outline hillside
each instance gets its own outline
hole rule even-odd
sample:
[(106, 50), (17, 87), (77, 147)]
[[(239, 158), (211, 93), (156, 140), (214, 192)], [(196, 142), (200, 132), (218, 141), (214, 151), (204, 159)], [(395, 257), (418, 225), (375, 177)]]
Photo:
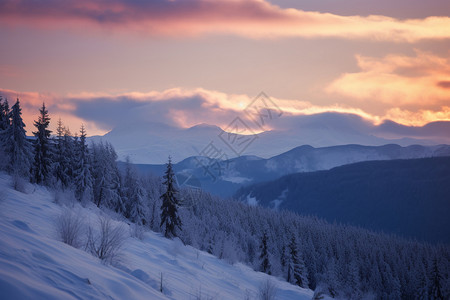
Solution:
[(406, 160), (374, 161), (357, 163), (339, 167), (326, 171), (307, 173), (299, 173), (288, 175), (273, 181), (253, 185), (243, 188), (236, 193), (236, 198), (263, 206), (292, 211), (305, 215), (315, 215), (325, 219), (330, 222), (337, 222), (359, 226), (370, 229), (419, 239), (425, 241), (450, 243), (450, 237), (450, 162), (450, 157), (437, 157), (433, 158)]
[[(55, 226), (55, 221), (64, 209), (53, 202), (54, 196), (42, 187), (30, 185), (26, 187), (27, 193), (20, 193), (9, 188), (10, 177), (0, 173), (0, 294), (2, 299), (237, 299), (258, 299), (259, 287), (270, 278), (276, 287), (277, 299), (311, 299), (312, 291), (303, 289), (263, 273), (255, 272), (250, 268), (239, 263), (232, 265), (209, 254), (184, 245), (180, 242), (166, 239), (153, 232), (145, 232), (142, 240), (127, 236), (121, 260), (115, 267), (106, 265), (83, 250), (74, 248), (58, 241)], [(76, 203), (71, 209), (78, 212), (82, 217), (85, 225), (95, 223), (101, 213), (94, 205), (83, 207)], [(121, 221), (113, 221), (115, 226), (122, 226), (129, 231), (129, 225)], [(159, 292), (161, 272), (163, 276), (164, 293)]]

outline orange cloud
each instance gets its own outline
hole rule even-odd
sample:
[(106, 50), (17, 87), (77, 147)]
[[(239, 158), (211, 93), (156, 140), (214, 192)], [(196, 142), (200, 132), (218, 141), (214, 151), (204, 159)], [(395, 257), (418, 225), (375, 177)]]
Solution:
[(450, 103), (450, 58), (441, 57), (428, 53), (420, 51), (416, 51), (416, 56), (390, 55), (380, 58), (367, 57), (358, 55), (356, 58), (361, 71), (356, 73), (348, 73), (344, 74), (331, 83), (326, 90), (330, 93), (336, 93), (345, 96), (364, 101), (372, 101), (396, 107), (414, 106), (422, 109), (427, 108), (445, 105)]
[(155, 1), (121, 0), (111, 1), (101, 0), (97, 1), (77, 0), (60, 1), (56, 0), (35, 1), (29, 0), (19, 1), (7, 0), (0, 3), (0, 22), (5, 25), (21, 25), (41, 26), (47, 28), (70, 28), (86, 33), (86, 26), (117, 31), (134, 32), (151, 35), (183, 37), (207, 34), (230, 34), (253, 38), (296, 37), (335, 37), (349, 39), (362, 39), (413, 42), (424, 39), (450, 39), (450, 17), (430, 17), (423, 19), (400, 20), (383, 16), (341, 16), (328, 13), (310, 12), (294, 9), (283, 9), (264, 0), (227, 0)]
[(395, 108), (389, 109), (383, 119), (393, 120), (398, 123), (409, 126), (422, 126), (428, 123), (436, 121), (450, 121), (450, 106), (443, 106), (439, 111), (427, 110), (422, 110), (414, 111), (404, 110), (399, 108)]

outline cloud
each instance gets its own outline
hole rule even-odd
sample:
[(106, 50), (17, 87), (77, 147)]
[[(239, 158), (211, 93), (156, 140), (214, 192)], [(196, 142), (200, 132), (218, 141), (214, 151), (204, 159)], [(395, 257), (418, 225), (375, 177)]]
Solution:
[(393, 55), (393, 54), (380, 58), (369, 57), (358, 55), (356, 56), (358, 65), (361, 70), (355, 73), (345, 73), (335, 80), (328, 86), (327, 91), (332, 94), (338, 94), (363, 101), (369, 101), (383, 103), (387, 106), (403, 108), (408, 107), (414, 107), (420, 109), (427, 109), (439, 107), (448, 104), (450, 100), (449, 81), (450, 83), (450, 59), (421, 51), (416, 51), (416, 56)]
[(450, 81), (439, 81), (437, 84), (437, 86), (445, 89), (450, 89)]
[(157, 1), (123, 0), (105, 1), (69, 0), (65, 1), (53, 0), (34, 1), (30, 0), (7, 0), (0, 3), (0, 22), (5, 25), (30, 26), (39, 26), (47, 28), (67, 28), (85, 32), (93, 28), (124, 32), (135, 32), (148, 35), (181, 37), (211, 34), (230, 34), (254, 38), (297, 37), (335, 37), (349, 39), (362, 39), (413, 42), (424, 39), (450, 39), (450, 17), (428, 17), (424, 19), (414, 19), (402, 20), (381, 16), (341, 16), (329, 13), (309, 12), (296, 9), (284, 9), (263, 0), (197, 0), (185, 1), (169, 0)]
[[(11, 105), (16, 96), (20, 98), (23, 109), (23, 115), (29, 134), (33, 129), (33, 120), (37, 118), (39, 107), (45, 102), (52, 119), (51, 129), (55, 131), (56, 121), (59, 117), (75, 133), (82, 123), (86, 126), (89, 135), (103, 134), (114, 128), (122, 128), (128, 130), (148, 130), (152, 124), (164, 124), (169, 126), (187, 128), (203, 123), (219, 126), (224, 129), (237, 117), (244, 119), (254, 132), (261, 131), (243, 111), (255, 99), (247, 95), (237, 94), (229, 94), (203, 89), (186, 89), (176, 88), (162, 91), (153, 91), (146, 93), (135, 92), (118, 94), (96, 93), (68, 94), (64, 96), (48, 93), (22, 92), (0, 89), (0, 95), (7, 96)], [(433, 110), (425, 109), (412, 111), (407, 109), (391, 108), (383, 115), (372, 114), (357, 108), (337, 104), (329, 106), (318, 106), (308, 102), (289, 99), (282, 99), (271, 97), (272, 101), (283, 111), (283, 115), (266, 126), (264, 130), (283, 130), (291, 128), (297, 128), (297, 116), (312, 116), (327, 113), (333, 113), (345, 115), (352, 115), (370, 124), (380, 124), (387, 119), (406, 125), (421, 126), (433, 121), (442, 120), (450, 120), (450, 106), (446, 106), (439, 110)]]
[(58, 95), (50, 93), (26, 92), (21, 92), (0, 88), (0, 95), (8, 99), (10, 108), (15, 102), (18, 97), (20, 100), (22, 111), (22, 117), (26, 125), (27, 134), (30, 136), (35, 129), (32, 122), (38, 118), (38, 109), (45, 103), (51, 118), (51, 124), (50, 129), (54, 131), (56, 130), (56, 122), (60, 117), (67, 128), (68, 127), (72, 133), (77, 132), (81, 125), (84, 124), (87, 131), (90, 135), (100, 134), (105, 133), (105, 129), (100, 126), (95, 122), (73, 114), (75, 108), (74, 103), (67, 102), (67, 99)]
[(422, 126), (428, 123), (439, 120), (450, 120), (450, 106), (443, 106), (440, 110), (436, 111), (431, 110), (423, 109), (416, 111), (405, 110), (398, 108), (393, 108), (388, 110), (385, 116), (385, 119), (394, 120), (398, 123), (409, 126)]

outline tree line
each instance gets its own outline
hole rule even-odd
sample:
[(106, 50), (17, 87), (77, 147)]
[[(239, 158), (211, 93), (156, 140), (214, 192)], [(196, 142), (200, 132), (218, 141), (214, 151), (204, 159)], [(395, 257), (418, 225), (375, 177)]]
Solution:
[[(60, 119), (57, 123), (56, 136), (51, 136), (52, 132), (49, 128), (50, 120), (49, 113), (44, 103), (39, 110), (38, 119), (34, 121), (33, 138), (27, 138), (19, 98), (10, 110), (8, 100), (0, 98), (0, 148), (1, 158), (0, 168), (13, 176), (13, 184), (16, 189), (20, 188), (20, 182), (27, 179), (32, 183), (45, 185), (53, 188), (73, 191), (75, 198), (81, 202), (92, 202), (99, 207), (106, 207), (124, 216), (131, 221), (139, 225), (146, 225), (147, 221), (148, 207), (146, 203), (146, 194), (141, 179), (128, 159), (124, 171), (120, 172), (117, 165), (117, 155), (112, 145), (106, 142), (87, 144), (85, 128), (82, 124), (79, 133), (73, 135)], [(176, 230), (181, 228), (181, 222), (177, 213), (178, 200), (175, 196), (174, 177), (171, 162), (169, 158), (164, 184), (168, 187), (160, 196), (162, 200), (160, 226), (164, 228), (166, 237), (172, 237), (176, 235)]]

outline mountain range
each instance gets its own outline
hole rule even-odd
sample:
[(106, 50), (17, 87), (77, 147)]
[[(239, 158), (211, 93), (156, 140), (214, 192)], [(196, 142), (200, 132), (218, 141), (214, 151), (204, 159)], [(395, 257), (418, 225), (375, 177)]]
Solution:
[[(195, 156), (187, 158), (173, 165), (180, 185), (199, 187), (211, 193), (225, 197), (230, 197), (242, 186), (264, 181), (274, 180), (284, 175), (301, 172), (310, 172), (322, 170), (328, 170), (335, 167), (358, 162), (380, 160), (407, 159), (444, 156), (450, 156), (450, 146), (446, 145), (428, 146), (415, 145), (404, 147), (398, 145), (391, 144), (380, 146), (349, 145), (315, 148), (311, 146), (301, 146), (276, 156), (266, 159), (255, 156), (242, 156), (223, 161), (211, 160), (205, 157)], [(135, 164), (140, 172), (145, 174), (149, 173), (160, 176), (164, 174), (165, 164)]]
[[(230, 135), (220, 127), (213, 125), (201, 124), (188, 128), (182, 128), (160, 123), (136, 121), (131, 120), (113, 129), (103, 136), (90, 137), (91, 141), (108, 140), (117, 151), (120, 160), (124, 161), (128, 155), (133, 163), (146, 164), (157, 164), (166, 163), (169, 154), (176, 163), (188, 157), (201, 156), (210, 144), (214, 145), (222, 159), (230, 159), (240, 156), (250, 155), (268, 159), (302, 145), (310, 145), (314, 147), (326, 147), (338, 145), (357, 144), (372, 146), (378, 146), (388, 144), (395, 144), (406, 146), (417, 144), (422, 145), (450, 144), (450, 122), (435, 122), (419, 127), (401, 125), (391, 121), (385, 121), (377, 126), (357, 115), (340, 113), (319, 113), (321, 114), (281, 117), (274, 125), (275, 129), (269, 130), (251, 135)], [(237, 140), (250, 141), (245, 146), (238, 149), (232, 142)]]

